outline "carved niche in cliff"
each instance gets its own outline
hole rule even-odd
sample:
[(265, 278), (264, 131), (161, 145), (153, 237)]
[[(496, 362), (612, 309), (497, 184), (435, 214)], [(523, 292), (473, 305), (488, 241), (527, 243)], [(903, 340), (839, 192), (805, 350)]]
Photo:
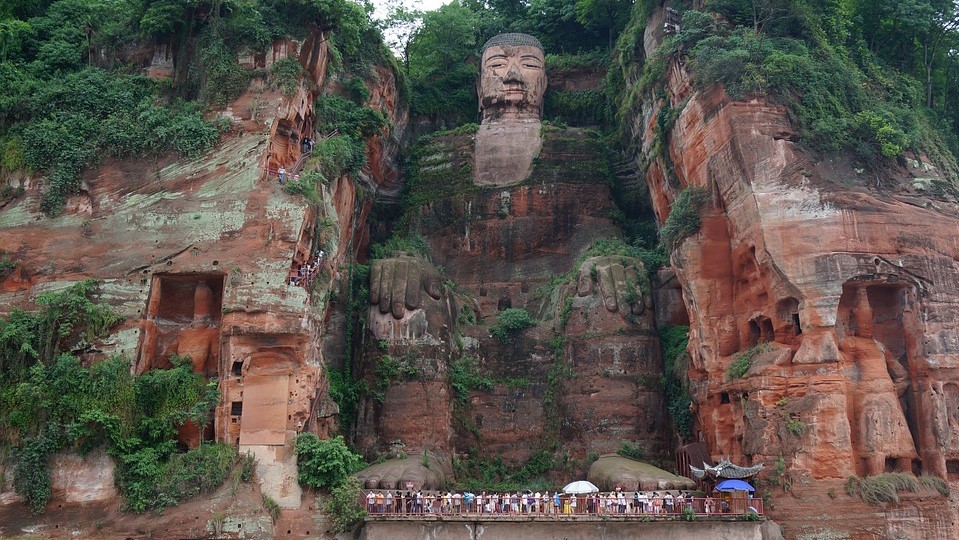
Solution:
[[(224, 274), (156, 274), (153, 278), (147, 309), (147, 316), (143, 324), (136, 371), (141, 373), (153, 369), (168, 369), (172, 367), (171, 357), (190, 358), (195, 372), (209, 378), (216, 377), (219, 372), (221, 312), (224, 282)], [(196, 426), (189, 422), (180, 428), (180, 440), (189, 446), (196, 446), (201, 439), (212, 440), (214, 435), (213, 422), (208, 423), (206, 431), (201, 434)]]
[(153, 278), (138, 358), (138, 371), (171, 368), (170, 356), (191, 357), (196, 372), (209, 377), (216, 376), (218, 368), (220, 328), (224, 274), (156, 274)]
[(913, 462), (918, 456), (911, 426), (916, 426), (917, 419), (914, 403), (907, 391), (910, 386), (910, 365), (915, 366), (920, 351), (916, 350), (917, 321), (915, 317), (915, 289), (909, 282), (865, 279), (845, 283), (839, 304), (836, 328), (842, 365), (853, 373), (850, 379), (853, 408), (851, 422), (854, 450), (858, 457), (857, 470), (862, 476), (894, 471), (911, 471)]

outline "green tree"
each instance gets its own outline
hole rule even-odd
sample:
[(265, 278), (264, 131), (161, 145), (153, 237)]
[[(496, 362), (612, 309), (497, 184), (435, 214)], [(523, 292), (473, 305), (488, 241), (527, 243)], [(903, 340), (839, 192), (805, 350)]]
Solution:
[(575, 9), (577, 21), (589, 28), (595, 28), (605, 32), (608, 37), (608, 45), (607, 50), (612, 50), (616, 35), (622, 30), (628, 18), (633, 3), (632, 0), (576, 0)]
[(313, 433), (303, 433), (296, 438), (294, 450), (297, 456), (297, 462), (299, 470), (298, 480), (301, 485), (314, 488), (331, 489), (341, 485), (352, 473), (360, 469), (363, 465), (361, 457), (349, 449), (341, 435), (331, 439), (320, 439)]

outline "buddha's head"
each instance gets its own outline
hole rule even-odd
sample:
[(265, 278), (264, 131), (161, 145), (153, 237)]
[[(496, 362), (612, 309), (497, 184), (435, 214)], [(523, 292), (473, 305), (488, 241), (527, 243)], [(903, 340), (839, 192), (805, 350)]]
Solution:
[(541, 119), (543, 100), (547, 84), (544, 61), (544, 53), (541, 43), (534, 37), (526, 34), (514, 33), (506, 33), (495, 36), (485, 43), (482, 51), (481, 72), (477, 85), (481, 123), (512, 122)]

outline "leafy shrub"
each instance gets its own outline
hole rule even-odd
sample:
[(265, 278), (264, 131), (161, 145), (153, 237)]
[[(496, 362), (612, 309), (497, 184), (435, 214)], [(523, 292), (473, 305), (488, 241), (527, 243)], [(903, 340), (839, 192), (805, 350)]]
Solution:
[(301, 75), (305, 72), (301, 64), (296, 58), (291, 57), (287, 57), (273, 63), (270, 67), (268, 75), (268, 80), (273, 88), (278, 88), (285, 94), (289, 96), (294, 94), (300, 82)]
[(341, 533), (350, 531), (366, 517), (367, 513), (359, 503), (361, 492), (359, 481), (355, 478), (349, 477), (346, 481), (331, 490), (330, 496), (327, 500), (324, 509), (325, 514), (332, 521), (334, 532)]
[(254, 454), (248, 451), (243, 454), (239, 457), (240, 465), (240, 478), (243, 483), (248, 483), (252, 480), (255, 473), (256, 460)]
[[(153, 491), (148, 498), (142, 500), (128, 499), (128, 507), (137, 508), (172, 506), (202, 493), (210, 493), (224, 482), (237, 458), (237, 452), (232, 445), (220, 443), (204, 444), (183, 454), (173, 454), (165, 465), (160, 464), (156, 469), (157, 474), (153, 478)], [(146, 482), (147, 478), (142, 478), (139, 482)], [(128, 492), (140, 492), (128, 488)], [(152, 458), (147, 461), (152, 465)], [(150, 492), (149, 488), (142, 491)]]
[(726, 370), (726, 375), (731, 379), (738, 379), (745, 375), (751, 367), (753, 359), (760, 354), (770, 351), (773, 348), (767, 343), (760, 343), (735, 356), (734, 360)]
[(203, 33), (199, 41), (201, 49), (199, 56), (199, 77), (200, 99), (206, 104), (217, 107), (223, 107), (238, 97), (248, 88), (250, 79), (250, 72), (241, 67), (237, 61), (235, 52), (226, 44), (218, 27), (212, 27)]
[(145, 77), (112, 74), (98, 69), (88, 68), (41, 84), (30, 97), (28, 104), (31, 118), (22, 131), (23, 164), (33, 170), (50, 172), (50, 186), (44, 196), (43, 207), (48, 214), (57, 214), (67, 198), (80, 187), (80, 175), (85, 167), (96, 162), (101, 153), (117, 156), (173, 151), (188, 155), (197, 155), (209, 149), (220, 138), (217, 129), (203, 118), (199, 106), (175, 102), (167, 108), (155, 104), (156, 84)]
[(341, 485), (349, 475), (358, 470), (364, 465), (360, 456), (352, 451), (346, 444), (341, 435), (331, 439), (320, 439), (312, 433), (303, 433), (296, 438), (294, 450), (297, 456), (297, 462), (299, 470), (298, 480), (301, 485), (314, 488), (331, 489)]
[[(216, 388), (210, 389), (194, 371), (189, 361), (176, 360), (174, 369), (153, 371), (134, 378), (130, 373), (129, 361), (118, 358), (104, 361), (85, 369), (77, 359), (61, 352), (74, 349), (106, 333), (119, 319), (108, 307), (92, 302), (97, 283), (89, 279), (60, 292), (45, 293), (38, 298), (39, 311), (32, 313), (16, 310), (5, 320), (0, 320), (0, 354), (4, 363), (0, 376), (0, 442), (13, 447), (17, 462), (14, 468), (15, 487), (27, 501), (33, 512), (42, 512), (50, 496), (49, 457), (70, 444), (83, 453), (105, 443), (111, 455), (119, 460), (118, 483), (129, 501), (133, 501), (123, 466), (125, 455), (150, 449), (155, 471), (175, 449), (176, 427), (188, 419), (206, 418), (216, 400)], [(157, 476), (149, 484), (157, 485)]]
[(492, 390), (494, 383), (493, 378), (479, 374), (477, 362), (474, 358), (464, 356), (457, 360), (450, 362), (449, 367), (448, 375), (451, 387), (460, 405), (465, 405), (468, 401), (470, 391), (476, 389), (487, 390)]
[(643, 460), (645, 457), (645, 453), (640, 446), (634, 445), (628, 442), (624, 441), (621, 448), (617, 452), (619, 455), (637, 460)]
[(551, 90), (546, 93), (544, 101), (544, 117), (554, 121), (561, 121), (576, 126), (600, 125), (604, 122), (606, 115), (606, 103), (605, 96), (600, 90), (589, 89), (585, 90), (571, 90), (567, 91)]
[(344, 89), (346, 90), (353, 102), (361, 106), (369, 100), (370, 96), (370, 92), (364, 81), (361, 77), (353, 77), (344, 83)]
[(804, 423), (800, 419), (796, 418), (791, 418), (787, 420), (786, 425), (787, 430), (791, 432), (794, 436), (800, 437), (805, 433), (806, 427)]
[(676, 249), (685, 238), (697, 232), (701, 225), (700, 210), (708, 200), (708, 193), (704, 188), (688, 187), (681, 191), (672, 205), (666, 221), (660, 231), (660, 244), (668, 253)]
[(504, 343), (509, 343), (515, 335), (525, 329), (536, 325), (536, 322), (526, 310), (519, 308), (508, 308), (498, 314), (496, 323), (491, 326), (490, 331), (492, 335)]
[(398, 256), (405, 253), (409, 255), (427, 257), (429, 253), (429, 245), (423, 236), (416, 234), (412, 234), (404, 236), (393, 236), (387, 242), (375, 244), (370, 248), (370, 259), (383, 259)]

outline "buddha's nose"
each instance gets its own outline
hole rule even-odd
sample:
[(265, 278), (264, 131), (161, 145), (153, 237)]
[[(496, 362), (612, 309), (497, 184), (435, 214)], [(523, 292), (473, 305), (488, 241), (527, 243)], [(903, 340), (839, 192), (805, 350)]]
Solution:
[(510, 66), (510, 67), (504, 77), (504, 82), (518, 83), (522, 83), (523, 81), (519, 70), (515, 64)]

